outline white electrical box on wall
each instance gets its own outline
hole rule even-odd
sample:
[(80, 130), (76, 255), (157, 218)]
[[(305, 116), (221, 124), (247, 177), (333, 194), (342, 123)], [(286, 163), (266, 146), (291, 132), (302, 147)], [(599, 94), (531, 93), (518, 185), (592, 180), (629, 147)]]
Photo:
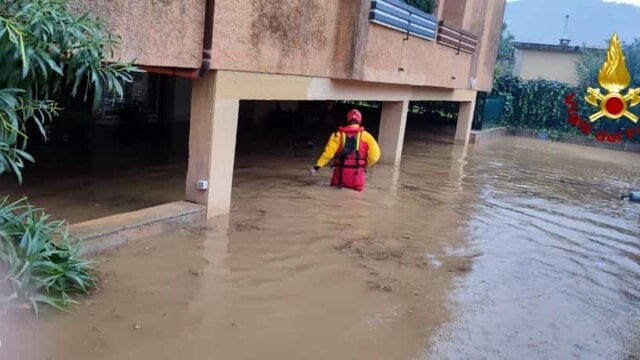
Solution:
[(198, 180), (196, 184), (196, 188), (199, 190), (203, 190), (203, 191), (208, 189), (208, 181), (206, 180)]

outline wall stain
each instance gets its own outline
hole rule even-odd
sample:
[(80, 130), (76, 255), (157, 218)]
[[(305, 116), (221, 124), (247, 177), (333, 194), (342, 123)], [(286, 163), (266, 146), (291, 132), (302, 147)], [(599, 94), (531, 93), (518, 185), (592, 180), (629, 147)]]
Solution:
[(325, 46), (327, 42), (325, 34), (326, 26), (325, 14), (320, 5), (320, 0), (256, 0), (252, 2), (254, 18), (251, 25), (251, 44), (259, 52), (259, 44), (268, 39), (274, 41), (280, 49), (283, 57), (289, 58), (297, 51), (305, 51)]

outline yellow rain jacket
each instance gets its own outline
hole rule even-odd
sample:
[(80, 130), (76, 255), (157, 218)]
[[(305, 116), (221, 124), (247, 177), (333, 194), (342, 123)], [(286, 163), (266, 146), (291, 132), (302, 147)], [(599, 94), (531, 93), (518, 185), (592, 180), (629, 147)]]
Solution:
[[(339, 129), (330, 136), (323, 152), (317, 161), (315, 166), (322, 167), (327, 165), (335, 156), (341, 144), (340, 143), (341, 138)], [(368, 147), (367, 154), (367, 167), (373, 166), (379, 161), (380, 155), (380, 149), (378, 144), (372, 135), (364, 129), (361, 134), (361, 140), (367, 143)], [(350, 125), (350, 127), (358, 128), (360, 125)]]

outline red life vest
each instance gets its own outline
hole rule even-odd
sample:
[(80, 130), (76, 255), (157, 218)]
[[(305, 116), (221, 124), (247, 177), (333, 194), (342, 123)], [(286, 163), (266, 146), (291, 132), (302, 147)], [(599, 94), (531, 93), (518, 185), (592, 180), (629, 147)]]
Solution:
[(340, 127), (338, 132), (340, 137), (340, 145), (335, 155), (333, 164), (334, 172), (332, 179), (332, 185), (341, 187), (343, 186), (360, 191), (364, 188), (364, 173), (366, 172), (368, 144), (361, 138), (365, 127)]

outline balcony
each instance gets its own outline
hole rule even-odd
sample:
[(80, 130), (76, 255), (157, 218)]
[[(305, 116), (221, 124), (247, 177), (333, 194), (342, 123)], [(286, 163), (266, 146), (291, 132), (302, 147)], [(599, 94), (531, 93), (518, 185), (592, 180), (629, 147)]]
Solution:
[(437, 38), (437, 43), (451, 48), (457, 50), (457, 54), (461, 52), (472, 54), (477, 50), (478, 44), (478, 36), (445, 22), (442, 19), (439, 23)]
[(422, 11), (399, 0), (372, 0), (369, 19), (373, 23), (406, 33), (407, 37), (411, 35), (427, 40), (435, 40), (438, 23), (437, 17)]
[(401, 0), (372, 0), (369, 18), (371, 22), (406, 34), (405, 40), (408, 40), (410, 35), (429, 41), (435, 40), (438, 44), (457, 50), (456, 54), (462, 52), (470, 54), (474, 53), (478, 47), (478, 36), (427, 13), (407, 4)]
[[(501, 22), (504, 0), (478, 3), (469, 1), (463, 8), (462, 23), (458, 24), (444, 16), (439, 17), (420, 10), (400, 0), (367, 0), (365, 4), (359, 1), (331, 0), (314, 0), (319, 6), (317, 11), (300, 11), (302, 4), (299, 0), (278, 0), (278, 6), (270, 6), (268, 2), (259, 2), (231, 0), (216, 0), (216, 18), (214, 22), (213, 57), (212, 68), (230, 71), (296, 75), (403, 85), (469, 89), (471, 78), (491, 78), (487, 69), (477, 75), (474, 55), (483, 51), (478, 40), (480, 35), (494, 27), (493, 22)], [(448, 0), (439, 3), (451, 5), (459, 3)], [(464, 27), (464, 31), (448, 24)], [(276, 19), (290, 19), (285, 22)]]

